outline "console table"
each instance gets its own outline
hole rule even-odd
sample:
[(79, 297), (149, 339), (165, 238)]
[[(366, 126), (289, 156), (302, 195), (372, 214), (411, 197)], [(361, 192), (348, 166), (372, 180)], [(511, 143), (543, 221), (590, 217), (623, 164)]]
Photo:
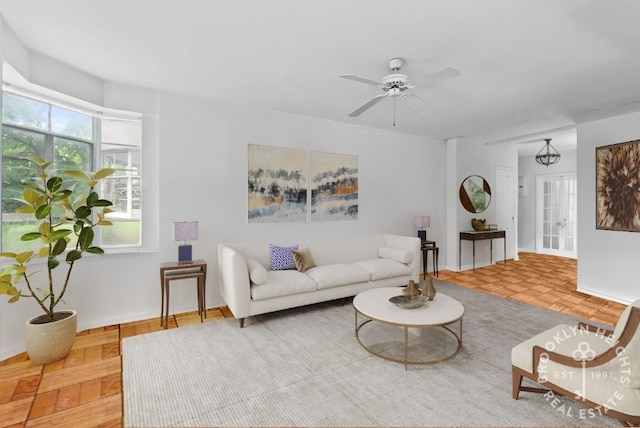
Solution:
[(504, 249), (504, 262), (506, 266), (506, 234), (504, 230), (491, 230), (489, 231), (468, 231), (460, 232), (459, 243), (459, 271), (461, 268), (461, 255), (462, 241), (465, 240), (472, 241), (473, 249), (473, 268), (475, 271), (475, 242), (481, 240), (490, 240), (490, 260), (492, 264), (493, 247), (492, 243), (494, 239), (503, 239)]
[(161, 294), (162, 301), (161, 310), (161, 324), (167, 330), (168, 326), (169, 300), (169, 288), (171, 280), (181, 280), (195, 278), (197, 282), (198, 313), (202, 322), (204, 317), (206, 317), (206, 299), (205, 301), (207, 263), (203, 260), (196, 260), (192, 262), (169, 262), (160, 264)]

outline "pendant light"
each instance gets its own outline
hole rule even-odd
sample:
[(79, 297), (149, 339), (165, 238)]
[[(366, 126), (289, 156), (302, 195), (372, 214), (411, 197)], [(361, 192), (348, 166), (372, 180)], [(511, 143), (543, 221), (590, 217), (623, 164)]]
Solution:
[(559, 152), (550, 144), (551, 139), (545, 139), (546, 144), (538, 153), (535, 157), (537, 163), (547, 166), (547, 167), (558, 162), (561, 156)]

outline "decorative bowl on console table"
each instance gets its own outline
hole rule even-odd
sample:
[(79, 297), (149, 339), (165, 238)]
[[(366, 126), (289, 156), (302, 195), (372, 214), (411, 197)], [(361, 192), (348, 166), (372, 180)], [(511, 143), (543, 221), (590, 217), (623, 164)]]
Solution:
[(471, 221), (472, 228), (476, 231), (482, 231), (487, 229), (487, 224), (486, 219), (478, 219), (473, 218)]

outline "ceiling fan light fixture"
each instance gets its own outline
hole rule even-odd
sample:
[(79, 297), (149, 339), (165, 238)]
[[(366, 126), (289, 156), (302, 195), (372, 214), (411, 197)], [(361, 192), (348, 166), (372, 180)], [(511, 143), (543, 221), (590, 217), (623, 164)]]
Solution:
[(536, 162), (547, 167), (558, 162), (561, 156), (559, 152), (550, 144), (551, 139), (545, 139), (545, 144), (535, 157)]
[(401, 89), (399, 88), (392, 88), (388, 90), (389, 97), (390, 96), (395, 97), (401, 95)]
[[(378, 87), (383, 93), (374, 97), (347, 115), (350, 117), (357, 117), (379, 102), (384, 98), (389, 98), (393, 99), (394, 105), (394, 119), (393, 123), (395, 127), (395, 101), (398, 96), (403, 102), (407, 101), (407, 105), (421, 114), (430, 114), (431, 110), (428, 102), (409, 90), (416, 87), (411, 84), (408, 76), (399, 72), (405, 63), (404, 58), (392, 58), (386, 63), (393, 73), (383, 77), (380, 81), (351, 74), (344, 74), (339, 77)], [(426, 75), (427, 79), (432, 85), (439, 81), (459, 76), (459, 72), (453, 68), (449, 67), (442, 70)]]

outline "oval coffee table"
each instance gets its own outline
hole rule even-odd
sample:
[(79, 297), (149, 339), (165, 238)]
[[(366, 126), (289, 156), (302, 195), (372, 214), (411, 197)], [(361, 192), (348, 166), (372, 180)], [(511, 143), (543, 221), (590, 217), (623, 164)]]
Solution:
[[(423, 307), (411, 309), (403, 309), (389, 302), (389, 298), (402, 294), (402, 287), (385, 287), (365, 291), (357, 295), (353, 301), (355, 312), (355, 335), (362, 347), (371, 353), (379, 357), (404, 364), (406, 370), (408, 365), (422, 365), (438, 363), (448, 360), (457, 354), (462, 345), (462, 320), (464, 313), (464, 306), (455, 299), (441, 293), (437, 293), (433, 301), (427, 301)], [(441, 327), (453, 335), (457, 342), (457, 347), (452, 353), (444, 357), (431, 360), (411, 361), (408, 354), (409, 328), (435, 328)], [(399, 359), (377, 352), (363, 343), (360, 337), (360, 329), (372, 321), (404, 328), (404, 359)], [(447, 326), (459, 321), (459, 334), (457, 334)], [(359, 314), (369, 319), (359, 324), (358, 319)]]

